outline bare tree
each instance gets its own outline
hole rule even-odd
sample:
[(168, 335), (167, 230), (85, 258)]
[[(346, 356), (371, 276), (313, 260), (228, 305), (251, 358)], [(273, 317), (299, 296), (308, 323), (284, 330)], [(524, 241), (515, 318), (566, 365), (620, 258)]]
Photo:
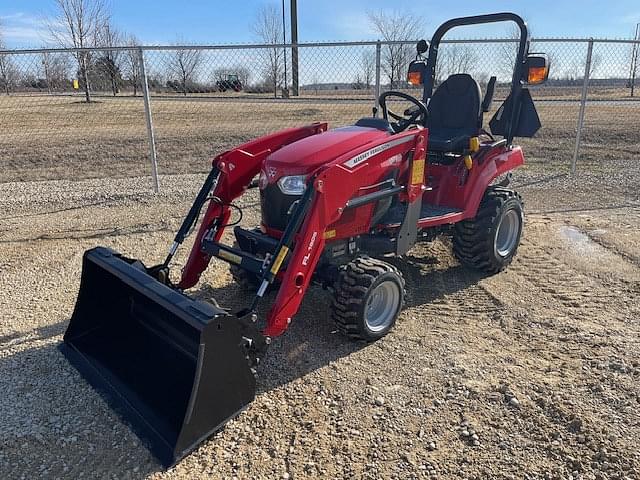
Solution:
[(357, 90), (361, 90), (365, 88), (365, 85), (360, 74), (356, 74), (354, 81), (351, 86), (352, 89)]
[(212, 86), (215, 90), (224, 92), (231, 87), (228, 82), (229, 76), (234, 74), (230, 69), (224, 68), (215, 68), (211, 73), (212, 78), (211, 79)]
[(251, 71), (247, 67), (240, 65), (235, 65), (231, 70), (237, 75), (239, 80), (243, 86), (248, 85), (251, 79)]
[(252, 28), (255, 35), (263, 42), (274, 46), (275, 47), (262, 50), (266, 53), (264, 71), (263, 75), (266, 83), (272, 86), (274, 97), (277, 97), (277, 91), (283, 80), (283, 60), (284, 52), (282, 48), (275, 45), (281, 42), (283, 37), (283, 27), (281, 18), (278, 10), (275, 5), (269, 5), (263, 5), (257, 12)]
[(48, 52), (43, 52), (42, 55), (42, 63), (45, 76), (45, 81), (48, 94), (52, 94), (52, 87), (50, 77), (50, 65), (49, 56)]
[(498, 50), (498, 71), (496, 74), (504, 80), (511, 80), (514, 71), (519, 45), (518, 41), (520, 40), (521, 34), (519, 27), (511, 25), (505, 37), (508, 41), (500, 43)]
[[(135, 50), (131, 49), (124, 52), (123, 64), (124, 72), (123, 72), (126, 76), (133, 89), (133, 95), (137, 97), (137, 91), (141, 81), (141, 72), (140, 65), (139, 50)], [(128, 47), (138, 47), (141, 43), (134, 35), (129, 35), (125, 43)]]
[[(177, 49), (172, 52), (169, 66), (170, 72), (173, 76), (177, 76), (180, 88), (184, 96), (186, 96), (190, 85), (194, 83), (194, 78), (202, 62), (201, 50), (189, 49)], [(184, 42), (178, 40), (178, 45), (184, 45)]]
[[(96, 46), (100, 32), (109, 19), (109, 14), (104, 0), (54, 0), (56, 11), (55, 16), (48, 19), (47, 23), (51, 35), (62, 47), (81, 48)], [(87, 104), (91, 101), (88, 69), (91, 62), (91, 54), (85, 50), (74, 53), (77, 63)]]
[(468, 45), (454, 44), (447, 44), (440, 47), (438, 59), (438, 64), (436, 70), (436, 83), (440, 83), (451, 75), (459, 73), (473, 74), (477, 64), (477, 57), (473, 47)]
[(54, 90), (62, 90), (69, 82), (68, 75), (70, 67), (70, 59), (68, 55), (63, 53), (57, 54), (59, 53), (44, 52), (42, 55), (42, 62), (48, 91), (50, 94)]
[[(414, 42), (421, 34), (424, 21), (421, 17), (408, 13), (395, 12), (391, 13), (381, 11), (368, 14), (369, 22), (385, 42), (409, 41)], [(391, 88), (395, 88), (400, 80), (405, 78), (407, 66), (415, 50), (415, 43), (400, 44), (388, 43), (383, 46), (382, 60), (382, 68), (389, 81)]]
[(566, 65), (567, 66), (563, 69), (563, 73), (561, 77), (564, 81), (569, 82), (574, 82), (583, 76), (584, 70), (584, 65), (581, 66), (581, 62), (577, 60), (573, 60), (573, 61)]
[(589, 70), (589, 78), (593, 78), (593, 77), (602, 65), (602, 55), (599, 53), (596, 53), (592, 54), (591, 62)]
[[(11, 58), (10, 54), (0, 54), (0, 87), (5, 91), (6, 95), (10, 95), (11, 89), (15, 83), (17, 73)], [(2, 26), (0, 23), (0, 50), (4, 50), (6, 48), (3, 35)]]
[(364, 52), (361, 57), (362, 79), (364, 84), (367, 89), (373, 84), (375, 71), (375, 58), (370, 53)]
[(230, 70), (226, 68), (215, 68), (212, 72), (212, 79), (213, 83), (225, 81), (227, 77), (227, 76), (230, 72)]
[[(574, 59), (568, 66), (565, 71), (565, 75), (564, 76), (565, 80), (576, 81), (583, 81), (586, 68), (586, 57), (583, 59)], [(598, 53), (592, 53), (591, 63), (589, 69), (589, 78), (591, 78), (597, 71), (600, 67), (602, 62), (602, 56)]]
[[(117, 95), (119, 91), (119, 86), (122, 81), (121, 68), (120, 69), (121, 52), (117, 50), (105, 50), (100, 53), (100, 56), (97, 61), (97, 65), (104, 75), (108, 78), (113, 96)], [(102, 47), (113, 47), (122, 45), (122, 36), (120, 32), (111, 25), (110, 21), (106, 21), (98, 33), (97, 43)]]
[(7, 96), (10, 95), (12, 89), (15, 83), (16, 72), (13, 64), (9, 55), (7, 54), (0, 54), (0, 86)]
[(474, 75), (474, 78), (478, 83), (484, 91), (491, 77), (489, 73), (485, 71), (480, 71)]

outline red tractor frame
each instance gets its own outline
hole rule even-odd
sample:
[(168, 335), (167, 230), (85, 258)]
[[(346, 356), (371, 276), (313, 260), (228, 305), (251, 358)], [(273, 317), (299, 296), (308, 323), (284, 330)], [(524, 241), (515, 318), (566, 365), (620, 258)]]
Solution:
[[(337, 291), (333, 317), (343, 331), (353, 337), (373, 341), (389, 331), (402, 306), (404, 282), (398, 270), (378, 258), (388, 255), (404, 255), (418, 240), (431, 240), (439, 234), (455, 232), (454, 249), (461, 261), (494, 274), (508, 264), (515, 255), (522, 229), (523, 217), (521, 200), (515, 192), (490, 184), (525, 162), (521, 148), (512, 144), (514, 136), (531, 136), (539, 127), (539, 121), (525, 83), (537, 83), (530, 76), (542, 68), (542, 82), (548, 73), (546, 57), (528, 54), (529, 40), (526, 25), (519, 16), (507, 13), (450, 20), (439, 28), (428, 47), (425, 41), (418, 42), (418, 56), (409, 69), (409, 79), (425, 85), (422, 102), (402, 92), (387, 91), (378, 99), (384, 118), (363, 118), (353, 126), (330, 131), (325, 123), (285, 130), (256, 139), (214, 158), (213, 168), (173, 245), (165, 266), (195, 221), (206, 199), (210, 200), (178, 287), (182, 289), (193, 287), (213, 256), (231, 263), (235, 278), (247, 280), (257, 289), (254, 303), (240, 314), (254, 314), (257, 303), (272, 282), (279, 281), (278, 293), (267, 317), (264, 335), (270, 337), (282, 334), (292, 320), (312, 279)], [(480, 90), (469, 75), (453, 75), (433, 94), (438, 47), (444, 34), (455, 26), (513, 20), (522, 31), (510, 95), (490, 123), (494, 134), (504, 135), (499, 141), (482, 129), (482, 113), (488, 111), (497, 78), (492, 77), (481, 105), (473, 89)], [(220, 239), (231, 214), (232, 203), (249, 188), (260, 186), (261, 194), (279, 179), (303, 177), (304, 189), (285, 203), (286, 210), (279, 211), (279, 228), (269, 224), (265, 212), (274, 208), (262, 194), (263, 220), (259, 230), (234, 229), (239, 248), (220, 244)], [(353, 323), (346, 317), (366, 314), (349, 311), (350, 295), (341, 290), (340, 279), (353, 261), (352, 269), (371, 268), (379, 274), (395, 277), (396, 287), (379, 293), (395, 303), (381, 328), (368, 328), (366, 322)], [(455, 87), (470, 85), (472, 112), (453, 133), (451, 125), (435, 123), (436, 106), (451, 101), (445, 90), (449, 81)], [(482, 201), (501, 208), (492, 219), (490, 239), (480, 238), (476, 219)], [(401, 117), (386, 107), (387, 99), (396, 97), (414, 103)], [(483, 244), (494, 253), (477, 250)], [(428, 59), (421, 56), (429, 48)], [(502, 253), (498, 244), (503, 236)], [(260, 182), (253, 181), (260, 174)]]

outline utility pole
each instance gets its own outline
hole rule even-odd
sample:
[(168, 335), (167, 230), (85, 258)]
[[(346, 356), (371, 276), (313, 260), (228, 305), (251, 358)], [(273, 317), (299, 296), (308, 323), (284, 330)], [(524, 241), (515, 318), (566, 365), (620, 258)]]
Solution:
[(282, 14), (283, 36), (283, 42), (284, 64), (284, 79), (283, 98), (289, 98), (288, 87), (287, 64), (286, 33), (285, 5), (285, 0), (282, 0)]
[(297, 17), (297, 0), (291, 0), (290, 7), (290, 21), (292, 50), (291, 60), (292, 62), (292, 96), (299, 96), (298, 57), (298, 50), (297, 46), (298, 40)]
[[(632, 53), (630, 73), (630, 79), (631, 97), (634, 97), (635, 83), (636, 76), (637, 74), (638, 54), (640, 50), (640, 46), (638, 43), (634, 43), (632, 49)], [(636, 24), (636, 29), (634, 39), (636, 42), (640, 41), (640, 23)]]

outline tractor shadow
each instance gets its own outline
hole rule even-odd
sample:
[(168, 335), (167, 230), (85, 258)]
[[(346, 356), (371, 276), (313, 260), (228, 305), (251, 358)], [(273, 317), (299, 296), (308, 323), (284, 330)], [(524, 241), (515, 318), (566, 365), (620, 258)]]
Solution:
[(390, 259), (389, 263), (393, 264), (402, 272), (406, 285), (406, 293), (405, 308), (422, 306), (438, 301), (448, 296), (464, 290), (486, 278), (487, 274), (470, 269), (458, 263), (452, 264), (442, 264), (446, 261), (441, 254), (432, 254), (416, 256), (410, 254), (400, 259)]
[[(268, 351), (258, 370), (258, 395), (280, 387), (366, 347), (366, 343), (350, 341), (337, 332), (331, 318), (330, 306), (332, 299), (331, 294), (319, 287), (313, 286), (307, 291), (299, 312), (293, 319), (287, 331), (281, 336), (273, 339)], [(189, 293), (195, 298), (207, 301), (214, 299), (223, 307), (235, 312), (247, 306), (253, 298), (253, 292), (244, 290), (235, 284), (230, 284), (216, 289), (206, 284), (198, 290)], [(270, 291), (258, 307), (259, 327), (265, 326), (265, 320), (270, 307), (275, 300), (277, 291)]]
[[(265, 393), (327, 366), (368, 346), (365, 342), (354, 342), (337, 331), (331, 317), (332, 293), (313, 285), (307, 292), (299, 310), (287, 330), (282, 336), (274, 338), (265, 357), (258, 370), (258, 394)], [(423, 248), (419, 255), (408, 255), (399, 259), (384, 259), (396, 266), (402, 273), (405, 279), (407, 293), (405, 307), (420, 307), (465, 289), (481, 280), (485, 275), (468, 269), (456, 263), (451, 265), (441, 262), (450, 262), (450, 255), (445, 261), (441, 251), (432, 252)], [(207, 284), (189, 294), (198, 299), (208, 301), (214, 299), (223, 307), (235, 312), (247, 306), (253, 298), (253, 292), (244, 290), (234, 283), (215, 288)], [(259, 322), (264, 322), (270, 307), (275, 300), (277, 292), (271, 291), (262, 301), (258, 310)]]

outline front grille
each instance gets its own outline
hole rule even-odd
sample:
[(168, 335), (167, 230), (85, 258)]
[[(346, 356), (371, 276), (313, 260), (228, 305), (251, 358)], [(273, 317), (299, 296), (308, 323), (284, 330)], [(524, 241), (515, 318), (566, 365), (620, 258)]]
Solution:
[(284, 195), (276, 183), (267, 185), (265, 189), (260, 191), (261, 211), (263, 225), (269, 228), (282, 231), (285, 229), (289, 219), (288, 211), (293, 203), (302, 197), (299, 195)]

